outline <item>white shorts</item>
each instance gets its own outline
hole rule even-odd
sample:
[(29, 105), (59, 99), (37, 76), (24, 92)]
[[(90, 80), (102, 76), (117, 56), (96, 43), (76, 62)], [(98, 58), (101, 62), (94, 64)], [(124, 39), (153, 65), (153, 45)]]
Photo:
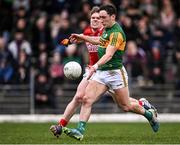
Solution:
[(87, 66), (85, 69), (85, 73), (83, 75), (83, 79), (87, 77), (89, 73), (88, 68)]
[[(83, 79), (86, 79), (88, 77), (89, 73), (89, 68), (87, 66), (85, 69), (85, 73), (83, 75)], [(92, 78), (94, 74), (89, 78), (91, 79)]]
[(91, 80), (94, 80), (109, 87), (110, 90), (113, 90), (121, 88), (128, 86), (128, 76), (125, 68), (123, 66), (121, 69), (111, 70), (103, 71), (101, 70), (97, 70), (95, 74), (91, 77)]

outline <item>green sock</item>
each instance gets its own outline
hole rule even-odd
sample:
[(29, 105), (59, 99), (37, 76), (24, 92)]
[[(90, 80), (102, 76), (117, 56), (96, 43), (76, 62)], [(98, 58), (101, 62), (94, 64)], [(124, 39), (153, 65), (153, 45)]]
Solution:
[(152, 114), (150, 111), (146, 110), (145, 109), (145, 113), (144, 116), (149, 120), (151, 120), (153, 115)]
[(77, 128), (83, 135), (85, 130), (86, 124), (87, 123), (83, 121), (79, 121)]

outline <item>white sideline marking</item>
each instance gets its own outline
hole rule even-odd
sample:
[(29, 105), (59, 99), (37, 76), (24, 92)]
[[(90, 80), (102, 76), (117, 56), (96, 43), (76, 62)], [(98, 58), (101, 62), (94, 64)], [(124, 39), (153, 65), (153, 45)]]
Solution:
[[(135, 114), (127, 113), (123, 113), (125, 114), (92, 114), (90, 118), (89, 122), (145, 122), (147, 121), (143, 116)], [(63, 116), (61, 115), (46, 115), (36, 114), (34, 115), (0, 115), (0, 122), (57, 122)], [(180, 114), (159, 114), (159, 121), (162, 122), (180, 122)], [(76, 114), (72, 117), (71, 122), (78, 122), (79, 120), (79, 115)]]

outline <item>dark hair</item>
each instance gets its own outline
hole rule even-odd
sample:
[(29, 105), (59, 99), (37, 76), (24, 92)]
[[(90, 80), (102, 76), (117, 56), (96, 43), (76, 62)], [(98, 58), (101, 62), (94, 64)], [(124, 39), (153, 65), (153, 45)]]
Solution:
[(91, 11), (90, 14), (91, 15), (95, 13), (98, 13), (100, 8), (98, 6), (94, 6)]
[(108, 13), (107, 14), (111, 15), (110, 16), (114, 14), (115, 16), (117, 14), (117, 10), (115, 6), (111, 4), (106, 4), (108, 5), (102, 5), (99, 10), (99, 11), (104, 10)]

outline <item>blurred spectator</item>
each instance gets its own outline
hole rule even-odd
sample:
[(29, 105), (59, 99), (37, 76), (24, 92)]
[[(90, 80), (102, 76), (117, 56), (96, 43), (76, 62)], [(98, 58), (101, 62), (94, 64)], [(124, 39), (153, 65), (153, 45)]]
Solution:
[(150, 70), (149, 69), (150, 75), (150, 79), (152, 80), (154, 84), (161, 84), (165, 83), (164, 74), (164, 62), (163, 49), (160, 44), (161, 43), (155, 42), (154, 42), (149, 55), (148, 60), (150, 62), (148, 62)]
[(108, 4), (112, 4), (113, 3), (112, 0), (102, 0), (102, 3), (103, 5)]
[(82, 19), (82, 18), (87, 19), (88, 22), (90, 18), (90, 16), (91, 6), (89, 2), (87, 1), (83, 3), (82, 4), (82, 11), (81, 9), (79, 18)]
[(44, 109), (48, 107), (53, 108), (55, 108), (55, 97), (53, 91), (51, 82), (47, 74), (43, 73), (39, 73), (37, 76), (35, 83), (35, 104), (36, 108), (44, 108)]
[(13, 59), (11, 54), (6, 47), (5, 40), (1, 35), (0, 38), (0, 84), (5, 83), (11, 83), (12, 81), (13, 74), (14, 72), (13, 63)]
[(9, 2), (1, 0), (0, 3), (0, 19), (1, 17), (0, 24), (0, 32), (3, 36), (4, 37), (6, 42), (8, 42), (10, 38), (10, 35), (12, 30), (13, 24), (13, 20), (12, 22), (13, 18), (12, 9), (12, 4)]
[(149, 17), (150, 18), (152, 18), (156, 16), (157, 12), (158, 8), (157, 10), (157, 5), (154, 5), (158, 2), (151, 0), (141, 0), (143, 1), (139, 4), (141, 5), (139, 6), (143, 13)]
[(25, 19), (24, 18), (20, 18), (20, 20), (19, 18), (16, 24), (16, 29), (18, 29), (22, 31), (26, 31), (24, 30), (27, 29), (27, 23)]
[(50, 29), (47, 23), (47, 15), (44, 13), (43, 12), (35, 22), (35, 24), (32, 29), (32, 42), (33, 46), (32, 44), (34, 54), (38, 54), (37, 49), (39, 44), (42, 43), (46, 43), (48, 49), (46, 50), (48, 53), (52, 50), (51, 37), (50, 33)]
[(126, 33), (126, 37), (128, 41), (132, 40), (135, 41), (139, 41), (139, 37), (140, 37), (139, 33), (135, 25), (132, 20), (129, 16), (124, 16), (123, 19), (120, 20), (120, 22), (125, 33)]
[(29, 83), (30, 75), (30, 65), (31, 65), (29, 57), (26, 53), (25, 50), (22, 49), (21, 51), (20, 49), (19, 56), (16, 66), (15, 79), (16, 79), (15, 82), (19, 84), (27, 84)]
[(121, 14), (125, 15), (127, 11), (128, 7), (129, 9), (130, 4), (130, 0), (121, 0), (120, 7), (119, 5), (120, 10), (120, 14)]
[(175, 12), (173, 8), (172, 3), (170, 0), (166, 0), (162, 1), (162, 8), (160, 14), (160, 27), (165, 30), (163, 32), (164, 34), (163, 45), (165, 45), (165, 48), (168, 49), (174, 49), (172, 48), (173, 46), (172, 42), (173, 40), (173, 31), (175, 24), (175, 16), (176, 18)]
[(138, 32), (140, 36), (140, 39), (139, 46), (145, 50), (146, 52), (149, 51), (150, 47), (149, 46), (151, 39), (152, 36), (151, 33), (148, 22), (148, 18), (144, 16), (145, 17), (143, 17), (138, 21), (138, 25), (137, 29), (138, 27)]
[(54, 52), (52, 59), (52, 61), (50, 65), (50, 75), (53, 81), (53, 83), (58, 84), (56, 83), (61, 84), (62, 84), (64, 79), (63, 66), (60, 53), (58, 52)]
[[(49, 1), (45, 0), (31, 0), (31, 8), (33, 12), (37, 12), (38, 13), (42, 11), (46, 11), (49, 14), (53, 14), (61, 12), (63, 8), (64, 9), (65, 8), (66, 9), (70, 9), (71, 4), (73, 3), (77, 5), (77, 2), (75, 2), (71, 0), (49, 0), (51, 1), (47, 0)], [(75, 7), (71, 7), (72, 10)]]
[(61, 27), (61, 18), (59, 14), (55, 14), (55, 16), (54, 14), (50, 23), (51, 37), (53, 41), (54, 46), (57, 44), (56, 39), (58, 35), (59, 31)]
[(48, 47), (46, 42), (39, 42), (37, 47), (35, 51), (34, 49), (34, 55), (36, 60), (37, 60), (42, 52), (47, 52), (48, 54), (49, 50), (48, 52)]
[(15, 25), (15, 30), (18, 30), (23, 32), (26, 37), (26, 38), (28, 41), (30, 37), (29, 34), (29, 29), (27, 20), (25, 18), (22, 18), (18, 19)]
[(147, 65), (146, 55), (144, 51), (143, 50), (143, 49), (137, 47), (137, 45), (135, 41), (128, 41), (127, 44), (126, 61), (126, 66), (129, 73), (131, 82), (132, 84), (136, 84), (140, 86), (145, 85), (145, 81), (146, 79), (145, 77), (147, 76), (147, 72), (146, 63)]
[(14, 21), (14, 23), (15, 25), (18, 20), (19, 19), (27, 19), (28, 18), (28, 14), (26, 10), (25, 11), (25, 7), (22, 6), (20, 7), (16, 10), (15, 10), (13, 19)]
[[(30, 7), (32, 15), (36, 17), (38, 15), (43, 11), (45, 11), (49, 14), (54, 14), (52, 13), (56, 12), (55, 6), (57, 5), (54, 5), (54, 2), (57, 0), (48, 1), (50, 0), (46, 1), (48, 0), (37, 0), (39, 1), (35, 0), (30, 0), (30, 6), (32, 7)], [(59, 8), (58, 12), (60, 10)], [(60, 0), (63, 1), (65, 0)]]
[(56, 46), (55, 51), (61, 52), (59, 53), (63, 54), (65, 50), (65, 47), (61, 45), (59, 45), (59, 41), (61, 41), (66, 38), (69, 38), (70, 34), (72, 34), (72, 31), (73, 33), (71, 26), (70, 28), (70, 23), (69, 19), (66, 18), (66, 16), (61, 15), (61, 27), (56, 38), (54, 38), (56, 39), (52, 41), (56, 42), (56, 44), (55, 48)]
[(69, 17), (69, 13), (67, 9), (63, 9), (60, 14), (61, 19), (68, 19)]
[(14, 15), (15, 20), (17, 20), (21, 18), (26, 18), (27, 16), (27, 12), (25, 8), (25, 7), (22, 6), (20, 7), (16, 10), (15, 11), (15, 17)]
[(164, 41), (165, 29), (164, 29), (159, 25), (155, 25), (153, 26), (152, 35), (152, 42), (151, 43), (154, 41), (158, 41), (163, 44)]
[(83, 33), (83, 32), (89, 25), (89, 21), (86, 20), (88, 19), (83, 18), (81, 19), (79, 19), (79, 27), (78, 25), (79, 29), (74, 32), (81, 34), (79, 33)]
[(25, 41), (24, 32), (17, 30), (14, 35), (14, 40), (9, 43), (8, 48), (9, 50), (12, 54), (14, 59), (17, 60), (18, 60), (19, 54), (20, 54), (20, 50), (24, 50), (27, 55), (31, 55), (32, 52), (30, 42), (29, 43), (26, 39)]
[(28, 11), (30, 7), (30, 3), (29, 0), (14, 0), (13, 3), (13, 8), (16, 10), (20, 8), (20, 7), (24, 7), (25, 10)]
[(126, 16), (127, 14), (133, 21), (137, 21), (139, 18), (141, 14), (141, 12), (139, 8), (138, 7), (138, 3), (135, 1), (133, 1), (131, 0), (127, 10), (126, 12)]
[(178, 50), (177, 50), (175, 54), (176, 64), (177, 67), (176, 68), (175, 79), (176, 77), (175, 81), (176, 85), (175, 83), (175, 88), (178, 90), (180, 90), (180, 49)]
[(39, 73), (43, 73), (48, 74), (49, 66), (48, 57), (47, 52), (41, 52), (39, 56), (39, 58), (36, 63), (35, 66), (36, 71)]
[(175, 30), (174, 35), (175, 33), (174, 42), (176, 44), (175, 48), (174, 57), (174, 64), (176, 65), (175, 80), (175, 86), (177, 90), (180, 90), (180, 18), (178, 18), (176, 23)]
[(162, 3), (162, 9), (160, 13), (161, 19), (161, 24), (163, 28), (168, 29), (172, 29), (174, 25), (175, 19), (175, 14), (170, 0), (163, 0)]

